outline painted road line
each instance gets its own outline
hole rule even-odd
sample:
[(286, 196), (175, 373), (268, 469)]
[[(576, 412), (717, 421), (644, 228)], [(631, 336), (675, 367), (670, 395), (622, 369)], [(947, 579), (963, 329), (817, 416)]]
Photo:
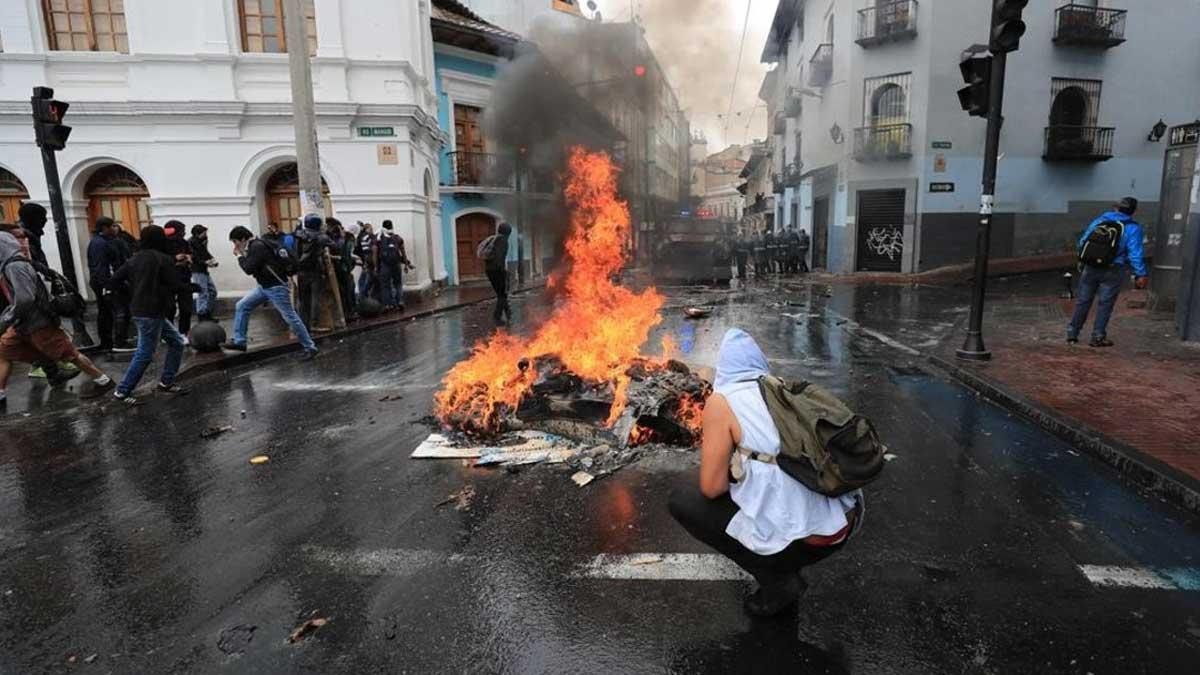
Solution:
[(919, 356), (921, 352), (878, 331), (865, 327), (853, 320), (829, 309), (825, 312), (836, 319), (836, 324), (848, 332), (864, 334), (888, 346), (913, 356)]
[(301, 548), (308, 560), (339, 574), (362, 576), (410, 576), (424, 569), (449, 562), (457, 562), (463, 560), (464, 556), (433, 551), (405, 549), (343, 550), (308, 545)]
[(1079, 565), (1079, 570), (1097, 587), (1116, 587), (1150, 589), (1200, 591), (1200, 570), (1187, 568), (1154, 568), (1090, 565)]
[(725, 557), (717, 554), (696, 554), (674, 553), (666, 554), (642, 553), (629, 555), (603, 554), (597, 556), (574, 575), (578, 578), (629, 580), (688, 581), (733, 581), (750, 580), (750, 576)]

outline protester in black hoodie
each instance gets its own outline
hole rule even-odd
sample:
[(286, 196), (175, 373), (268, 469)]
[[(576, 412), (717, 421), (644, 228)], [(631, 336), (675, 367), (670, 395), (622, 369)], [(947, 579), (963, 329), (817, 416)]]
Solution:
[(198, 287), (196, 304), (197, 316), (200, 321), (210, 321), (214, 320), (212, 316), (217, 298), (217, 290), (210, 273), (211, 268), (216, 267), (218, 263), (208, 249), (207, 227), (197, 224), (191, 228), (192, 237), (188, 240), (192, 253), (191, 276), (191, 283)]
[(191, 320), (194, 311), (193, 290), (191, 282), (192, 251), (185, 235), (185, 225), (177, 220), (170, 220), (163, 227), (169, 242), (167, 252), (174, 259), (174, 271), (184, 290), (177, 291), (173, 305), (165, 318), (173, 323), (178, 316), (177, 325), (179, 332), (185, 336), (190, 332)]
[(182, 361), (185, 339), (172, 322), (165, 318), (174, 308), (178, 295), (190, 291), (190, 283), (182, 282), (177, 272), (174, 256), (175, 244), (170, 241), (162, 228), (152, 225), (141, 229), (141, 250), (112, 276), (115, 282), (128, 282), (132, 292), (131, 309), (138, 332), (137, 348), (129, 368), (114, 394), (117, 399), (126, 403), (137, 403), (131, 394), (152, 361), (159, 341), (167, 342), (168, 351), (157, 388), (160, 392), (175, 394), (187, 393), (174, 380)]

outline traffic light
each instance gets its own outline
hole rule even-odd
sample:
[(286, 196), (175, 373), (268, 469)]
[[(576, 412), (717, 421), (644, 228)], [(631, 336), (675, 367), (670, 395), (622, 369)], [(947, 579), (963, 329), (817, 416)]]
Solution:
[(69, 107), (69, 103), (53, 100), (54, 90), (47, 87), (35, 87), (31, 99), (34, 121), (35, 137), (39, 146), (53, 150), (60, 150), (64, 149), (72, 128), (61, 123)]
[(1029, 0), (994, 0), (992, 27), (990, 50), (993, 54), (1016, 51), (1019, 47), (1019, 41), (1026, 31), (1026, 25), (1022, 18), (1022, 13)]
[(993, 59), (989, 56), (968, 58), (960, 63), (960, 68), (964, 81), (968, 86), (958, 90), (958, 95), (962, 108), (972, 116), (987, 117), (989, 108), (991, 73)]

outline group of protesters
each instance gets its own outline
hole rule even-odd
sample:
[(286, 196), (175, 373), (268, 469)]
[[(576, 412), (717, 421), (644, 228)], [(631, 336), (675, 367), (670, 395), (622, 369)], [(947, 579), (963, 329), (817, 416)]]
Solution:
[[(133, 392), (152, 361), (159, 342), (167, 344), (167, 354), (156, 389), (176, 395), (186, 391), (175, 382), (195, 316), (199, 323), (216, 321), (217, 288), (210, 271), (219, 264), (209, 249), (208, 228), (198, 223), (189, 228), (178, 220), (142, 227), (137, 239), (106, 215), (95, 219), (87, 251), (90, 287), (97, 303), (98, 349), (105, 353), (134, 353), (120, 383), (99, 370), (62, 328), (60, 317), (80, 321), (85, 303), (69, 281), (48, 266), (41, 242), (46, 222), (45, 208), (33, 202), (21, 205), (18, 223), (0, 226), (0, 407), (7, 403), (6, 389), (13, 361), (31, 364), (30, 375), (59, 386), (83, 372), (91, 376), (91, 386), (82, 388), (81, 395), (94, 397), (114, 388), (115, 399), (134, 404)], [(310, 360), (319, 352), (311, 334), (343, 327), (349, 322), (390, 311), (403, 311), (403, 272), (413, 269), (404, 242), (387, 219), (378, 235), (370, 222), (344, 227), (337, 218), (309, 214), (292, 233), (273, 223), (258, 238), (246, 227), (234, 227), (229, 236), (241, 270), (256, 281), (256, 288), (237, 302), (232, 336), (220, 348), (245, 352), (250, 312), (269, 301), (288, 325)], [(354, 268), (361, 268), (356, 283)]]
[(739, 279), (746, 279), (748, 275), (748, 268), (752, 265), (755, 277), (763, 277), (773, 274), (797, 274), (809, 272), (807, 260), (811, 244), (811, 239), (806, 231), (791, 227), (777, 234), (770, 229), (751, 234), (739, 229), (734, 245), (735, 260)]

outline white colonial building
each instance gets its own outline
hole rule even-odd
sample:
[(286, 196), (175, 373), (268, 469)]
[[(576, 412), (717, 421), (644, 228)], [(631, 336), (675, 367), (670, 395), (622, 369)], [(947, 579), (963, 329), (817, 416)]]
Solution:
[[(33, 87), (48, 86), (71, 107), (65, 122), (74, 128), (68, 144), (58, 158), (72, 245), (79, 277), (86, 279), (84, 255), (91, 222), (100, 215), (110, 215), (136, 236), (140, 227), (173, 219), (209, 227), (211, 248), (221, 261), (215, 280), (224, 294), (241, 294), (253, 284), (237, 267), (227, 243), (230, 229), (240, 224), (261, 232), (271, 221), (291, 230), (299, 216), (290, 84), (280, 0), (3, 0), (0, 4), (0, 200), (4, 220), (23, 198), (46, 204), (47, 192), (39, 151), (32, 138), (29, 98)], [(447, 136), (438, 127), (428, 0), (307, 0), (306, 6), (322, 177), (328, 192), (329, 211), (344, 223), (393, 221), (418, 269), (405, 283), (415, 289), (446, 278), (438, 201), (439, 150)], [(44, 243), (53, 263), (59, 256), (49, 229)]]

